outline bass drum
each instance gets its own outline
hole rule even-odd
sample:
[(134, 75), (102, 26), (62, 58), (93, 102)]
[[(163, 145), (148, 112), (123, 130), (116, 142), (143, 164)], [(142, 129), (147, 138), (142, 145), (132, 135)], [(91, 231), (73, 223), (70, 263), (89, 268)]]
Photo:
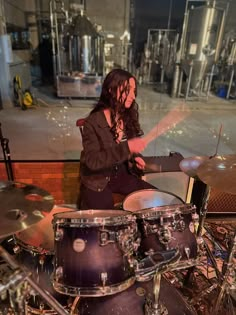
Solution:
[[(152, 296), (153, 286), (153, 281), (140, 283), (136, 282), (134, 285), (125, 291), (114, 295), (96, 298), (92, 297), (88, 298), (81, 298), (77, 306), (79, 315), (145, 315), (145, 305), (148, 297)], [(197, 315), (196, 311), (189, 305), (187, 303), (181, 293), (169, 283), (166, 279), (162, 278), (160, 289), (160, 303), (162, 312), (159, 314), (168, 315)]]

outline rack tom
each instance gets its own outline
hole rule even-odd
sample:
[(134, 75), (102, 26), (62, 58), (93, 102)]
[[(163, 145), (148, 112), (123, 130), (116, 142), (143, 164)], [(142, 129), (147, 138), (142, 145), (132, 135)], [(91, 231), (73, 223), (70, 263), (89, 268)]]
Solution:
[(184, 204), (182, 200), (173, 194), (153, 189), (148, 189), (146, 190), (141, 190), (128, 195), (124, 201), (123, 208), (134, 213), (137, 218), (137, 224), (141, 239), (140, 246), (138, 250), (140, 258), (151, 256), (156, 252), (174, 249), (178, 249), (181, 255), (181, 262), (177, 268), (184, 268), (189, 266), (198, 255), (198, 250), (194, 226), (192, 219), (192, 216), (195, 212), (195, 208), (190, 204)]
[(53, 276), (53, 285), (56, 291), (69, 295), (76, 296), (97, 296), (108, 295), (123, 291), (133, 284), (135, 280), (135, 274), (133, 266), (133, 254), (136, 249), (137, 230), (136, 219), (133, 214), (120, 210), (86, 210), (82, 211), (55, 214), (53, 220), (55, 243), (55, 260)]

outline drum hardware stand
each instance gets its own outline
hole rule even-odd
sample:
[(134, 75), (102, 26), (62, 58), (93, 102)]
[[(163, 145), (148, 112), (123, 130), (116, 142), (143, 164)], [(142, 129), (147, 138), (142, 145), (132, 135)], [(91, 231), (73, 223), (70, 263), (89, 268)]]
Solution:
[(153, 278), (153, 297), (148, 296), (145, 306), (145, 315), (168, 315), (168, 311), (166, 307), (161, 303), (160, 302), (159, 298), (160, 292), (161, 273), (157, 271)]
[(10, 181), (14, 181), (14, 177), (13, 173), (11, 160), (10, 155), (9, 143), (9, 139), (4, 138), (2, 134), (1, 126), (1, 122), (0, 124), (0, 140), (2, 148), (5, 165), (6, 170), (8, 179)]
[[(222, 278), (222, 276), (218, 268), (217, 264), (213, 255), (209, 247), (202, 237), (205, 220), (206, 218), (208, 201), (210, 196), (210, 192), (211, 190), (209, 186), (206, 186), (206, 189), (204, 193), (203, 202), (200, 210), (199, 223), (196, 235), (199, 246), (201, 252), (205, 248), (208, 257), (209, 257), (215, 271), (218, 280)], [(194, 266), (189, 269), (187, 273), (184, 281), (184, 285), (188, 285), (193, 283), (194, 272), (195, 270), (195, 266)]]
[(197, 232), (197, 239), (199, 240), (200, 244), (203, 248), (205, 248), (208, 257), (209, 257), (216, 274), (218, 280), (222, 279), (222, 276), (219, 270), (215, 259), (209, 247), (205, 241), (203, 239), (202, 234), (207, 212), (207, 208), (208, 202), (210, 195), (211, 188), (208, 186), (206, 188), (205, 194), (204, 192), (203, 204), (200, 211), (200, 217), (199, 224)]
[[(50, 293), (40, 288), (26, 271), (21, 269), (20, 267), (6, 250), (1, 246), (0, 247), (0, 256), (11, 266), (14, 271), (14, 274), (17, 275), (16, 279), (15, 279), (11, 277), (10, 282), (4, 286), (2, 287), (2, 291), (7, 290), (18, 283), (25, 281), (29, 284), (31, 288), (37, 292), (59, 315), (69, 315), (69, 314), (58, 302)], [(24, 314), (25, 310), (22, 312), (22, 305), (20, 305), (21, 310), (19, 311)]]
[(236, 253), (236, 231), (233, 237), (231, 248), (229, 248), (229, 252), (228, 257), (226, 262), (224, 262), (222, 269), (223, 279), (220, 284), (220, 290), (218, 295), (213, 313), (217, 315), (220, 309), (220, 307), (225, 296), (229, 294), (228, 291), (230, 285), (228, 280), (230, 276), (233, 276), (234, 282), (235, 280), (235, 275), (236, 273), (234, 269), (234, 257)]
[(75, 314), (76, 308), (76, 307), (80, 299), (80, 296), (76, 296), (71, 306), (70, 313), (70, 315), (76, 315), (74, 314), (80, 315), (76, 313)]

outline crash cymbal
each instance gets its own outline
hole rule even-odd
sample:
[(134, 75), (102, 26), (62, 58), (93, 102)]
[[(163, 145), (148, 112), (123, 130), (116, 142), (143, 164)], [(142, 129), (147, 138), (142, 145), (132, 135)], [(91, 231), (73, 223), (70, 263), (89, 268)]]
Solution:
[(55, 206), (49, 214), (39, 222), (24, 230), (15, 234), (14, 236), (15, 240), (21, 247), (25, 248), (29, 248), (35, 253), (44, 254), (42, 253), (52, 254), (54, 249), (54, 232), (52, 222), (54, 214), (64, 212), (69, 212), (77, 210), (71, 207), (67, 207)]
[(52, 209), (54, 204), (54, 200), (52, 196), (46, 191), (40, 188), (35, 186), (17, 182), (7, 181), (0, 181), (0, 236), (5, 237), (10, 235), (14, 233), (25, 229), (43, 219)]
[(206, 161), (210, 159), (209, 158), (208, 156), (196, 156), (192, 157), (186, 158), (181, 161), (179, 165), (181, 170), (190, 177), (196, 178), (196, 179), (198, 178), (197, 174), (197, 170), (200, 165)]
[(232, 194), (236, 194), (236, 155), (227, 155), (223, 156), (217, 156), (213, 157), (200, 166), (197, 171), (197, 176), (206, 184), (221, 191), (226, 192)]

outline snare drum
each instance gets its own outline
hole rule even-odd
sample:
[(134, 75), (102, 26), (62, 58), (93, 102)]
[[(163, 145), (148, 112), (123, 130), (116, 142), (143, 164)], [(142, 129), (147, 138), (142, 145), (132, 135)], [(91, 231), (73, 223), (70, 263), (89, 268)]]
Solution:
[(56, 214), (53, 220), (55, 243), (55, 262), (53, 276), (53, 287), (59, 292), (73, 296), (97, 296), (108, 295), (120, 292), (131, 286), (135, 280), (135, 273), (132, 265), (133, 253), (136, 248), (135, 241), (137, 238), (137, 228), (135, 215), (121, 210), (85, 210), (83, 211), (71, 212)]
[[(128, 195), (124, 201), (123, 208), (132, 212), (136, 215), (138, 228), (141, 236), (141, 242), (138, 251), (141, 258), (151, 255), (156, 252), (165, 250), (178, 249), (181, 255), (181, 261), (188, 261), (197, 257), (198, 253), (198, 250), (194, 227), (192, 220), (192, 215), (195, 211), (195, 207), (190, 204), (183, 204), (180, 198), (170, 193), (149, 189), (147, 190), (141, 190)], [(181, 263), (179, 266), (187, 267), (189, 265)]]

